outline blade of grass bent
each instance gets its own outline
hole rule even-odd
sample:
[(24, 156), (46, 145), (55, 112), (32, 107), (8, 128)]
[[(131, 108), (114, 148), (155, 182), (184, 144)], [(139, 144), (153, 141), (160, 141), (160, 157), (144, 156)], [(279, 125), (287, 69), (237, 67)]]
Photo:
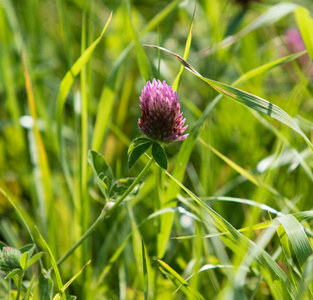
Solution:
[[(262, 74), (278, 66), (287, 62), (290, 62), (308, 52), (307, 51), (303, 51), (294, 54), (283, 57), (271, 62), (267, 63), (248, 72), (244, 74), (232, 84), (236, 86), (254, 77)], [(290, 144), (286, 137), (271, 123), (262, 115), (258, 111), (251, 110), (251, 112), (264, 126), (272, 131), (285, 145), (290, 146)], [(313, 180), (313, 175), (311, 170), (305, 161), (299, 153), (295, 150), (293, 150), (294, 155), (298, 158), (300, 163), (304, 170), (307, 174), (310, 179)]]
[(269, 206), (265, 204), (254, 201), (249, 199), (237, 198), (233, 197), (217, 196), (213, 196), (211, 197), (202, 197), (200, 198), (204, 201), (227, 201), (237, 203), (244, 204), (252, 206), (259, 207), (261, 210), (266, 211), (280, 216), (284, 215), (282, 213)]
[[(223, 96), (219, 95), (207, 106), (202, 115), (196, 123), (192, 127), (189, 135), (187, 140), (183, 142), (182, 146), (176, 159), (177, 163), (175, 164), (173, 172), (172, 171), (174, 177), (181, 181), (183, 178), (186, 166), (195, 143), (201, 128), (204, 122), (212, 111), (215, 106), (222, 97)], [(159, 233), (158, 240), (158, 253), (159, 257), (163, 257), (171, 229), (172, 223), (167, 215), (167, 219), (161, 222), (161, 229)], [(288, 56), (280, 60), (277, 60), (272, 63), (267, 64), (249, 72), (249, 76), (246, 77), (242, 76), (240, 80), (240, 83), (245, 81), (255, 76), (260, 75), (264, 72), (277, 66), (283, 62), (289, 61), (296, 58), (299, 54), (291, 56)], [(176, 196), (178, 192), (178, 187), (174, 185), (170, 185), (167, 191), (165, 202), (167, 202)], [(179, 59), (176, 55), (175, 57)], [(234, 83), (238, 83), (237, 81)]]
[(313, 146), (311, 142), (306, 135), (302, 131), (297, 123), (292, 117), (279, 107), (272, 103), (262, 98), (226, 84), (209, 79), (204, 77), (192, 67), (189, 63), (184, 60), (177, 54), (173, 52), (162, 47), (157, 46), (153, 45), (145, 45), (152, 48), (159, 49), (168, 53), (172, 54), (175, 58), (179, 60), (182, 65), (188, 70), (202, 80), (207, 83), (218, 92), (224, 96), (245, 106), (254, 110), (258, 111), (275, 119), (288, 126), (295, 131), (301, 135), (312, 150), (313, 150)]
[(269, 254), (260, 247), (237, 231), (231, 224), (207, 205), (174, 177), (170, 173), (166, 172), (167, 175), (181, 188), (199, 205), (212, 217), (212, 221), (215, 227), (221, 232), (228, 232), (228, 235), (222, 235), (221, 237), (226, 244), (230, 247), (232, 251), (239, 252), (243, 250), (243, 248), (247, 248), (251, 261), (254, 257), (258, 266), (262, 271), (262, 273), (266, 279), (272, 293), (278, 298), (282, 296), (286, 299), (294, 299), (296, 292), (294, 287), (287, 276)]
[(279, 218), (278, 219), (284, 228), (285, 231), (288, 237), (288, 239), (293, 248), (297, 258), (301, 267), (302, 268), (305, 263), (310, 255), (312, 255), (312, 248), (309, 240), (305, 232), (303, 227), (295, 217), (289, 214), (290, 215), (283, 216)]
[[(279, 226), (282, 222), (279, 217), (272, 220), (259, 223), (248, 227), (243, 227), (236, 230), (239, 232), (245, 232), (253, 230), (253, 231), (262, 230), (266, 229), (270, 227), (275, 227)], [(307, 213), (299, 215), (297, 212), (296, 214), (284, 215), (281, 212), (276, 214), (283, 217), (288, 216), (286, 219), (290, 218), (294, 219), (293, 223), (297, 222), (299, 224), (294, 226), (297, 228), (292, 233), (291, 227), (293, 230), (293, 226), (286, 226), (287, 230), (289, 231), (289, 235), (298, 235), (296, 234), (302, 235), (304, 231), (304, 227), (299, 223), (303, 217), (308, 217)], [(207, 198), (199, 198), (202, 200), (211, 200), (228, 201), (240, 203), (244, 203), (248, 205), (251, 205), (262, 208), (259, 203), (252, 203), (255, 201), (244, 199), (239, 199), (237, 200), (230, 197), (217, 197), (217, 199), (214, 197), (209, 197)], [(229, 232), (224, 231), (224, 232), (215, 233), (211, 234), (197, 235), (181, 236), (171, 237), (175, 240), (188, 239), (211, 238), (223, 235), (229, 235)], [(297, 255), (308, 258), (309, 253), (311, 253), (311, 246), (307, 242), (307, 237), (302, 236), (302, 241), (297, 241), (297, 236), (293, 242), (297, 246), (298, 246), (297, 242), (305, 246), (302, 247), (306, 253), (305, 255), (300, 254), (301, 248)], [(268, 209), (263, 207), (263, 210), (268, 212), (275, 213), (273, 209), (271, 208)], [(312, 212), (309, 216), (309, 219), (313, 217)], [(302, 262), (306, 260), (303, 258)]]
[[(215, 106), (219, 101), (222, 97), (222, 95), (218, 95), (212, 102), (208, 104), (201, 117), (193, 126), (190, 131), (187, 141), (184, 141), (176, 159), (177, 163), (175, 164), (173, 172), (172, 171), (174, 177), (181, 181), (183, 178), (186, 166), (195, 143), (201, 128), (204, 122), (212, 111)], [(172, 222), (167, 215), (167, 220), (161, 221), (161, 229), (158, 236), (158, 256), (163, 257), (171, 230)], [(299, 53), (295, 55), (289, 56), (286, 57), (267, 64), (249, 72), (249, 75), (246, 77), (243, 75), (239, 81), (241, 83), (255, 76), (260, 75), (264, 72), (273, 68), (280, 65), (281, 63), (289, 61), (298, 57)], [(192, 72), (199, 75), (191, 66), (178, 55), (164, 48), (156, 46), (146, 45), (145, 46), (156, 48), (167, 52), (173, 55), (188, 69)], [(166, 193), (165, 202), (167, 202), (176, 196), (178, 192), (178, 188), (174, 185), (170, 185)]]
[[(172, 174), (180, 181), (182, 181), (184, 176), (185, 170), (190, 156), (202, 126), (215, 106), (222, 97), (219, 94), (212, 102), (208, 104), (201, 117), (193, 126), (190, 131), (188, 138), (184, 141), (176, 158), (176, 162)], [(170, 236), (172, 225), (173, 219), (173, 215), (171, 216), (167, 216), (161, 219), (161, 227), (158, 234), (158, 241), (157, 245), (158, 249), (158, 257), (163, 257), (165, 253), (168, 240)], [(175, 198), (179, 191), (179, 187), (175, 185), (169, 185), (164, 198), (164, 203), (168, 203)]]

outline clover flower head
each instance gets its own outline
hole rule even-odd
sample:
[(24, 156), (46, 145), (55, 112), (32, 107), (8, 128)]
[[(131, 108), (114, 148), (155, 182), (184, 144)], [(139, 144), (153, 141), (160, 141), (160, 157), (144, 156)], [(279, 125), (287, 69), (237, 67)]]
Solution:
[(0, 270), (4, 271), (5, 272), (9, 272), (15, 269), (21, 269), (20, 260), (22, 254), (20, 251), (20, 250), (10, 247), (4, 247), (1, 252), (1, 249), (0, 252)]
[[(295, 28), (291, 28), (287, 30), (285, 36), (284, 34), (283, 40), (289, 53), (291, 53), (291, 54), (300, 52), (306, 50), (306, 47), (299, 31)], [(305, 74), (309, 76), (313, 76), (313, 69), (309, 55), (307, 53), (303, 55), (302, 55), (296, 59), (296, 60), (300, 67), (305, 73)], [(284, 55), (286, 55), (285, 52)]]
[(182, 135), (188, 126), (189, 125), (183, 127), (186, 119), (183, 119), (183, 113), (180, 112), (180, 105), (178, 102), (178, 97), (175, 91), (163, 81), (163, 83), (159, 80), (153, 79), (151, 84), (149, 80), (143, 89), (140, 98), (141, 117), (138, 121), (139, 128), (145, 135), (154, 140), (162, 142), (170, 142), (181, 141), (187, 138), (188, 134)]
[(306, 49), (306, 48), (303, 41), (299, 31), (298, 30), (294, 28), (291, 28), (287, 30), (285, 40), (286, 45), (290, 53), (294, 53), (302, 51)]

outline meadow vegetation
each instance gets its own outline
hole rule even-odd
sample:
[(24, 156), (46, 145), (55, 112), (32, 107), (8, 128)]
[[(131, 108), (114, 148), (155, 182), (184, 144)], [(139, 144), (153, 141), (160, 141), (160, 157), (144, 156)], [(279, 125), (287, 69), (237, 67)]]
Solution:
[[(0, 299), (220, 299), (313, 299), (312, 207), (313, 181), (313, 87), (313, 5), (311, 0), (262, 1), (202, 0), (115, 0), (44, 0), (0, 0)], [(185, 120), (187, 138), (169, 143), (146, 139), (137, 124), (141, 114), (139, 98), (148, 81), (152, 82), (154, 78), (166, 82), (176, 92)]]

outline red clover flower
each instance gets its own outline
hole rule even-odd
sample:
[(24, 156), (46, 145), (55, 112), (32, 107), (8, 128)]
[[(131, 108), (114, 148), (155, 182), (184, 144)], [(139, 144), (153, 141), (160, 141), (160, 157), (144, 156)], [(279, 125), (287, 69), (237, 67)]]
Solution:
[(304, 51), (306, 48), (303, 41), (299, 31), (298, 30), (294, 28), (291, 28), (287, 30), (285, 40), (286, 45), (290, 53), (296, 53), (302, 51)]
[[(300, 32), (295, 28), (292, 28), (288, 29), (284, 37), (284, 41), (288, 51), (291, 54), (299, 52), (306, 50), (306, 47), (302, 39)], [(307, 75), (312, 76), (313, 74), (313, 70), (310, 58), (308, 54), (306, 54), (301, 56), (296, 59), (299, 65), (305, 73)]]
[(186, 119), (183, 119), (183, 113), (180, 112), (180, 105), (178, 102), (178, 97), (175, 91), (163, 81), (163, 83), (159, 80), (153, 79), (151, 84), (149, 80), (143, 89), (140, 98), (141, 117), (138, 121), (139, 128), (148, 137), (156, 141), (165, 142), (172, 142), (181, 141), (187, 138), (188, 134), (182, 135), (188, 126), (183, 127)]

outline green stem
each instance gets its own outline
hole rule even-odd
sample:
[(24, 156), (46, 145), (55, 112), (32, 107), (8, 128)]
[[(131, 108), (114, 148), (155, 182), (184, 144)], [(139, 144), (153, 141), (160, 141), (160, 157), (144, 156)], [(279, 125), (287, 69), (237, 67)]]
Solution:
[(21, 289), (22, 281), (22, 276), (18, 276), (18, 280), (17, 293), (16, 300), (19, 300), (20, 298)]
[(107, 217), (111, 215), (117, 209), (119, 205), (131, 192), (139, 182), (143, 176), (144, 176), (151, 166), (153, 164), (154, 160), (152, 157), (145, 167), (137, 177), (134, 181), (125, 192), (115, 203), (110, 209), (108, 209), (105, 215), (105, 217)]
[(141, 179), (147, 172), (153, 163), (155, 159), (151, 158), (147, 165), (145, 167), (121, 197), (115, 202), (113, 206), (108, 209), (107, 209), (106, 205), (105, 208), (104, 206), (99, 216), (95, 221), (81, 237), (72, 247), (57, 263), (58, 266), (68, 258), (76, 249), (78, 247), (88, 238), (97, 226), (101, 223), (103, 219), (108, 217), (113, 213), (116, 211), (119, 206), (119, 205), (131, 192), (139, 182)]
[(11, 298), (11, 278), (9, 278), (8, 287), (8, 300), (12, 299)]

